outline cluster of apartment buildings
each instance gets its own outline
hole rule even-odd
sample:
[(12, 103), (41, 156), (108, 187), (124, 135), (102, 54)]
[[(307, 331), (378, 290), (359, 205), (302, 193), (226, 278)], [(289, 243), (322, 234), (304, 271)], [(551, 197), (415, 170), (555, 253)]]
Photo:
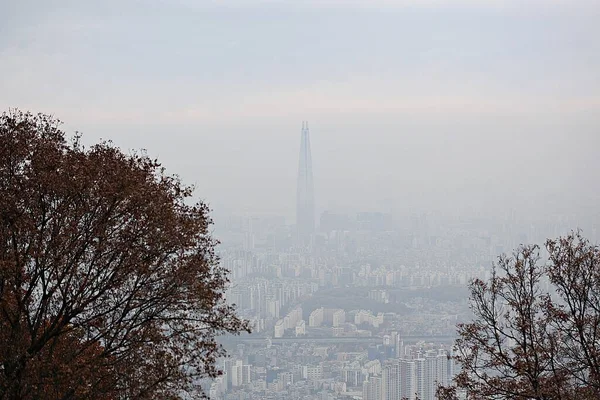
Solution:
[(286, 314), (284, 318), (278, 320), (275, 324), (274, 329), (274, 333), (273, 337), (280, 338), (284, 336), (286, 330), (293, 330), (295, 336), (304, 335), (306, 334), (306, 325), (303, 319), (302, 308), (300, 307), (296, 307)]
[[(344, 336), (345, 333), (355, 333), (351, 336), (361, 336), (357, 326), (365, 324), (374, 328), (378, 328), (384, 321), (384, 313), (375, 313), (365, 310), (352, 310), (347, 313), (342, 309), (335, 309), (320, 307), (311, 312), (308, 319), (308, 328), (332, 327), (330, 333), (334, 336)], [(298, 336), (307, 334), (307, 324), (302, 318), (302, 308), (297, 306), (280, 319), (275, 323), (273, 337), (276, 338), (281, 338), (285, 336)]]
[(346, 314), (344, 310), (340, 309), (332, 309), (328, 308), (320, 307), (311, 312), (309, 316), (309, 327), (320, 327), (326, 325), (334, 327), (338, 327), (346, 322)]
[(391, 400), (412, 399), (433, 400), (437, 386), (448, 384), (455, 373), (450, 344), (420, 342), (405, 344), (397, 332), (393, 332), (381, 342), (366, 344), (349, 342), (345, 344), (333, 342), (326, 343), (309, 341), (300, 343), (292, 341), (275, 343), (267, 337), (264, 342), (249, 344), (238, 344), (230, 359), (223, 360), (223, 374), (210, 385), (209, 395), (216, 400), (256, 400), (260, 399), (287, 400), (305, 399), (312, 400)]
[(434, 400), (438, 385), (447, 385), (453, 378), (453, 361), (449, 353), (445, 350), (441, 349), (437, 351), (433, 350), (417, 354), (412, 358), (404, 358), (387, 361), (381, 368), (380, 373), (370, 374), (363, 383), (362, 389), (362, 400), (412, 400), (416, 399), (423, 400)]

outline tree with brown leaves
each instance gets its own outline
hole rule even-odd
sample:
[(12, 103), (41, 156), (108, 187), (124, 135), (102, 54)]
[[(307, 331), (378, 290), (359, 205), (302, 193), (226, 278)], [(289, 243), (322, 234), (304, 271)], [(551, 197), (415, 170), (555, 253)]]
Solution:
[(216, 335), (248, 330), (248, 324), (237, 317), (233, 308), (225, 303), (223, 295), (227, 282), (227, 271), (221, 267), (215, 254), (216, 241), (211, 237), (209, 211), (205, 203), (188, 204), (192, 191), (175, 177), (166, 175), (160, 164), (144, 155), (126, 155), (109, 143), (100, 143), (86, 150), (77, 137), (69, 142), (53, 118), (14, 111), (0, 116), (0, 399), (169, 399), (187, 393), (194, 397), (203, 394), (195, 385), (198, 378), (217, 376), (215, 360), (225, 353), (215, 340)]
[(452, 387), (440, 388), (437, 395), (442, 399), (454, 399), (465, 396), (469, 399), (528, 399), (551, 400), (600, 399), (600, 249), (577, 233), (546, 242), (548, 262), (541, 265), (538, 246), (523, 246), (511, 257), (501, 256), (489, 281), (475, 280), (470, 285), (470, 301), (474, 316), (473, 322), (459, 325), (455, 357), (461, 369)]

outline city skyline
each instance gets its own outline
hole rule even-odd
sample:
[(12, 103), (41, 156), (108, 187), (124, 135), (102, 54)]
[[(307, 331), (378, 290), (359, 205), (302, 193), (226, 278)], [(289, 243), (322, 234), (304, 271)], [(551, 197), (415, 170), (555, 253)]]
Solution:
[(81, 131), (86, 145), (108, 138), (125, 150), (142, 148), (165, 164), (167, 171), (196, 186), (195, 196), (220, 213), (279, 214), (294, 222), (297, 168), (297, 129), (300, 119), (308, 119), (313, 127), (312, 154), (319, 179), (314, 182), (318, 210), (374, 211), (439, 210), (446, 213), (495, 215), (507, 207), (544, 217), (568, 211), (593, 212), (598, 201), (599, 160), (595, 151), (599, 143), (599, 82), (598, 3), (585, 0), (541, 2), (534, 0), (500, 2), (363, 0), (310, 2), (230, 0), (198, 4), (152, 0), (142, 10), (137, 2), (111, 0), (98, 5), (77, 1), (64, 8), (37, 1), (12, 2), (0, 18), (3, 80), (0, 84), (2, 106), (53, 114), (65, 121), (66, 132)]

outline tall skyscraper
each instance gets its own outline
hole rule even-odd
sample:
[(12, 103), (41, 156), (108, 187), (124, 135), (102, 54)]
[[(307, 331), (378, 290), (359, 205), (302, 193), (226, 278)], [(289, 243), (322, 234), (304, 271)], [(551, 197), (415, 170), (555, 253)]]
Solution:
[(299, 162), (297, 188), (297, 198), (296, 221), (298, 236), (302, 242), (307, 243), (315, 230), (315, 213), (314, 190), (311, 152), (308, 122), (303, 120), (301, 134), (301, 142)]

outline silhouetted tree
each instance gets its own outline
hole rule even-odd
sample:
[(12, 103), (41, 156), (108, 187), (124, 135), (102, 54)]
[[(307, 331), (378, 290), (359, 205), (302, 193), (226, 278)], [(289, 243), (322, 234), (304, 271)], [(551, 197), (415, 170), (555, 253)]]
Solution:
[(470, 299), (474, 317), (473, 322), (459, 325), (455, 357), (461, 369), (452, 387), (438, 389), (438, 396), (443, 399), (455, 399), (460, 393), (470, 399), (600, 399), (600, 252), (597, 246), (591, 244), (577, 232), (561, 238), (547, 241), (548, 263), (540, 263), (539, 248), (535, 246), (521, 246), (512, 257), (500, 257), (489, 281), (475, 280), (470, 285)]
[(195, 385), (198, 378), (218, 375), (215, 360), (225, 352), (215, 341), (216, 334), (246, 331), (249, 324), (236, 316), (233, 308), (224, 302), (223, 292), (227, 282), (227, 271), (220, 266), (214, 252), (216, 243), (209, 231), (211, 223), (205, 203), (190, 205), (191, 188), (183, 185), (178, 178), (166, 175), (160, 164), (144, 155), (126, 155), (109, 143), (101, 143), (86, 149), (77, 137), (68, 142), (55, 119), (42, 115), (36, 116), (15, 111), (0, 116), (0, 399), (168, 399), (184, 392), (197, 393)]

